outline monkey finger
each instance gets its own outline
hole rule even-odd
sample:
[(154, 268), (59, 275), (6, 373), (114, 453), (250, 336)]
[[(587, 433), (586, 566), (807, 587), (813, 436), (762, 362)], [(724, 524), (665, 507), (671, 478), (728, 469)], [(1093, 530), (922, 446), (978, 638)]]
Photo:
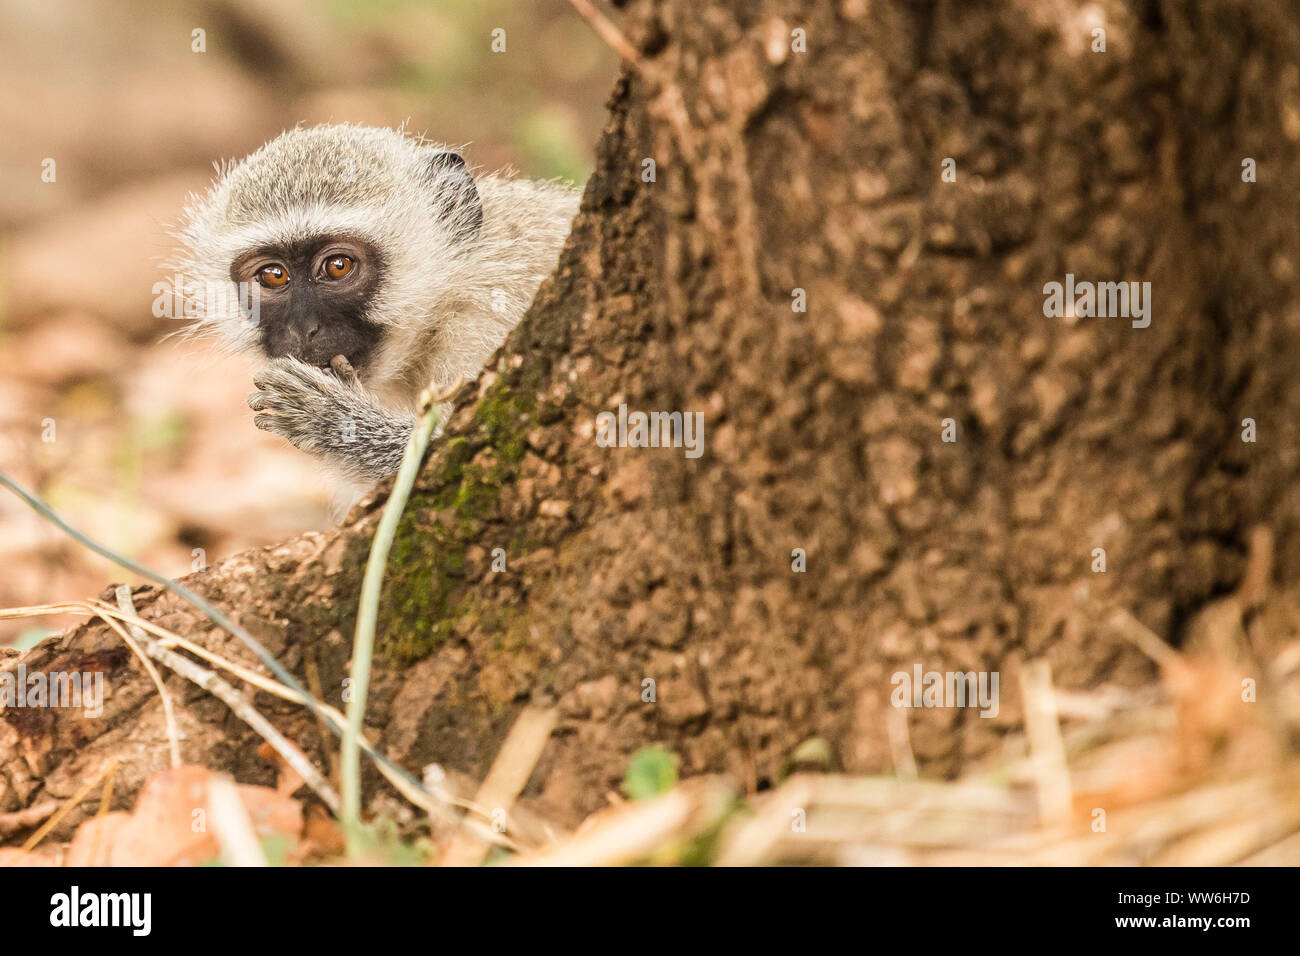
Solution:
[(280, 392), (268, 389), (264, 389), (250, 394), (247, 398), (246, 403), (253, 411), (273, 414), (282, 413), (293, 408), (292, 403)]
[(285, 366), (272, 365), (262, 370), (255, 375), (253, 382), (256, 389), (266, 392), (276, 392), (292, 388), (300, 382)]
[(285, 436), (286, 432), (286, 427), (284, 421), (281, 417), (271, 414), (262, 413), (255, 415), (254, 420), (255, 427), (261, 430), (274, 434)]
[(349, 361), (344, 355), (340, 354), (331, 359), (330, 364), (330, 368), (340, 380), (347, 384), (355, 384), (358, 380), (358, 376), (354, 368)]
[(275, 393), (290, 394), (304, 392), (312, 392), (324, 394), (333, 380), (326, 372), (298, 360), (281, 358), (275, 360), (255, 375), (254, 384), (258, 389)]

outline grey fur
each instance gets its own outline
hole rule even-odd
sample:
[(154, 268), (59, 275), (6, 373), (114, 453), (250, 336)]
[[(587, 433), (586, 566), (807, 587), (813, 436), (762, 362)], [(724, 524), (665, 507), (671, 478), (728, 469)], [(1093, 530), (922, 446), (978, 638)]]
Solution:
[(342, 478), (359, 483), (373, 483), (396, 472), (415, 421), (415, 414), (390, 411), (380, 406), (355, 379), (349, 382), (295, 359), (274, 359), (253, 380), (258, 391), (249, 396), (248, 406), (258, 413), (253, 420), (256, 427), (285, 438), (302, 451), (327, 459)]
[[(218, 178), (206, 196), (192, 197), (178, 235), (184, 248), (172, 266), (181, 277), (194, 335), (212, 335), (230, 349), (259, 351), (256, 325), (229, 302), (239, 302), (229, 271), (236, 257), (270, 238), (289, 242), (317, 232), (343, 231), (362, 236), (380, 249), (386, 266), (380, 286), (366, 308), (366, 319), (383, 327), (383, 342), (357, 378), (342, 378), (293, 359), (274, 359), (257, 377), (249, 404), (258, 412), (254, 423), (322, 459), (343, 479), (369, 484), (395, 472), (410, 433), (420, 393), (428, 386), (441, 391), (460, 378), (472, 381), (528, 307), (540, 283), (553, 269), (577, 206), (578, 194), (568, 186), (489, 175), (473, 176), (453, 153), (398, 130), (344, 125), (291, 129), (240, 162), (218, 167)], [(212, 297), (212, 287), (226, 287), (225, 297)]]

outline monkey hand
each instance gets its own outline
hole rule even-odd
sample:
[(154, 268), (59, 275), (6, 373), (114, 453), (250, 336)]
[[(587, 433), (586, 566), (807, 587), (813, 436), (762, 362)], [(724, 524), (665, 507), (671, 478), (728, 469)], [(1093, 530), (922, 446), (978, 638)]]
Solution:
[(299, 449), (317, 457), (343, 476), (359, 482), (374, 482), (396, 473), (415, 421), (414, 415), (394, 412), (382, 407), (366, 392), (344, 358), (333, 374), (289, 357), (274, 360), (253, 379), (256, 391), (249, 396), (247, 405), (257, 413), (254, 419), (255, 427), (283, 437)]

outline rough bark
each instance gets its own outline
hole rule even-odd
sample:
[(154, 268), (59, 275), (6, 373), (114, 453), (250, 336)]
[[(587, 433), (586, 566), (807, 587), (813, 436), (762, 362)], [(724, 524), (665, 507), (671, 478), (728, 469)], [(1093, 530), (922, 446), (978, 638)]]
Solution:
[[(1280, 583), (1293, 584), (1300, 565), (1296, 357), (1300, 352), (1300, 20), (1287, 0), (1110, 3), (1098, 25), (1067, 4), (668, 0), (628, 3), (624, 24), (643, 61), (616, 86), (595, 172), (558, 270), (484, 378), (468, 388), (407, 509), (390, 564), (369, 725), (390, 754), (414, 771), (432, 760), (481, 778), (519, 707), (531, 700), (557, 704), (562, 717), (527, 792), (551, 816), (570, 823), (604, 803), (634, 749), (659, 742), (681, 754), (683, 772), (724, 771), (752, 788), (773, 780), (801, 741), (824, 736), (850, 771), (890, 771), (889, 675), (910, 669), (999, 671), (1002, 706), (993, 720), (968, 709), (908, 711), (911, 746), (924, 773), (949, 774), (990, 751), (1019, 718), (1018, 663), (1045, 656), (1064, 687), (1144, 681), (1149, 665), (1104, 624), (1109, 608), (1124, 608), (1175, 644), (1198, 609), (1239, 582), (1249, 528), (1273, 527)], [(167, 753), (158, 699), (139, 666), (103, 626), (89, 625), (28, 652), (27, 668), (107, 670), (111, 697), (99, 721), (51, 709), (0, 714), (0, 811), (71, 793), (110, 754), (124, 757), (116, 798), (122, 806)], [(230, 610), (299, 675), (314, 655), (327, 695), (338, 701), (374, 510), (361, 509), (344, 528), (237, 556), (187, 582)], [(217, 702), (171, 681), (182, 698), (185, 758), (268, 783), (251, 734)], [(705, 454), (597, 447), (594, 416), (618, 408), (704, 412)], [(1151, 281), (1153, 321), (1044, 318), (1043, 285), (1070, 272), (1088, 281)], [(173, 597), (141, 588), (136, 601), (145, 616), (243, 659), (248, 656)], [(256, 701), (315, 756), (321, 740), (309, 716), (259, 695)], [(1106, 53), (1090, 51), (1092, 26), (1106, 27)], [(1242, 443), (1240, 421), (1255, 418), (1260, 441)], [(1242, 158), (1258, 161), (1258, 183), (1241, 181)], [(793, 28), (806, 29), (807, 53), (790, 51)], [(806, 549), (807, 573), (791, 571), (793, 548)], [(1106, 549), (1107, 573), (1092, 572), (1092, 549)], [(956, 159), (957, 182), (941, 181), (943, 158)], [(941, 441), (942, 419), (956, 420), (958, 441)], [(495, 547), (506, 549), (508, 571), (490, 570)], [(791, 311), (794, 289), (806, 290), (807, 313)], [(643, 158), (655, 159), (656, 181), (643, 182)], [(644, 679), (656, 681), (656, 702), (643, 701)]]

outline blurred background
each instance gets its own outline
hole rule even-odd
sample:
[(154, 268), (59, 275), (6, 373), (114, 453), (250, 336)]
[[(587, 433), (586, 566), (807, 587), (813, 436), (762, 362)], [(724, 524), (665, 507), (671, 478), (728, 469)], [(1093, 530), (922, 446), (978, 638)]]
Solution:
[[(178, 323), (153, 317), (154, 285), (167, 278), (159, 263), (172, 248), (166, 229), (177, 220), (188, 191), (206, 188), (216, 159), (241, 157), (289, 126), (333, 121), (397, 126), (460, 146), (472, 165), (582, 183), (588, 175), (618, 61), (564, 0), (0, 0), (0, 383), (0, 468), (45, 498), (74, 526), (163, 573), (177, 577), (238, 550), (329, 525), (329, 487), (307, 457), (254, 427), (244, 401), (251, 389), (252, 363), (167, 336)], [(90, 597), (127, 574), (67, 539), (6, 492), (0, 492), (0, 608)], [(74, 619), (0, 624), (0, 643), (25, 647)], [(504, 30), (505, 52), (492, 51), (495, 30)]]

